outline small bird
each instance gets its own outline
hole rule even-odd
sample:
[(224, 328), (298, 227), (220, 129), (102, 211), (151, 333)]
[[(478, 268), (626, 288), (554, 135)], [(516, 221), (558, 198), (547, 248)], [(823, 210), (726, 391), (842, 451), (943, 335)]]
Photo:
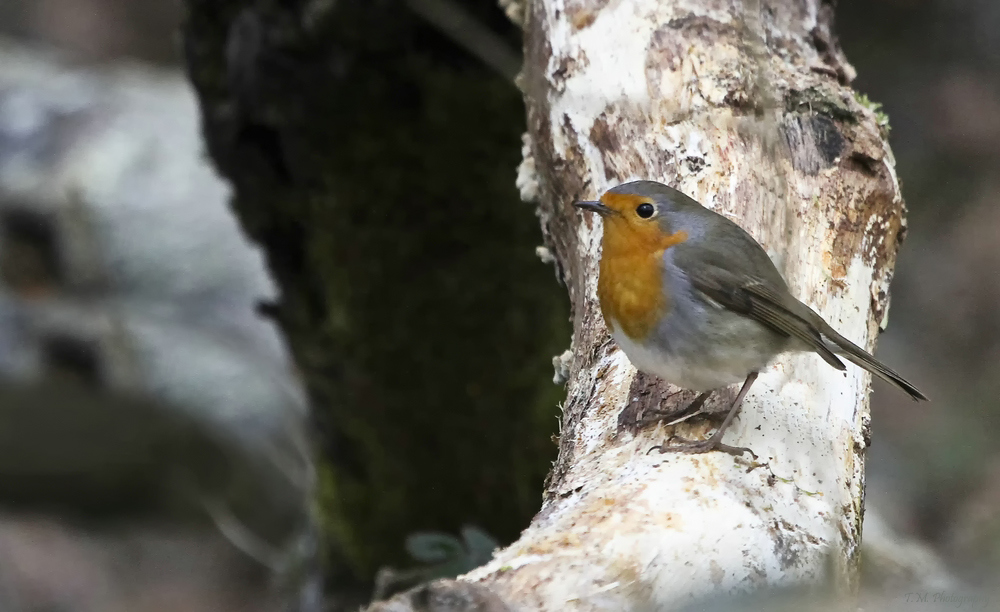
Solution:
[(838, 370), (846, 369), (841, 357), (902, 389), (915, 400), (928, 399), (917, 388), (833, 329), (822, 317), (790, 294), (786, 283), (764, 249), (741, 227), (669, 186), (653, 181), (635, 181), (612, 188), (595, 201), (576, 202), (575, 207), (603, 216), (602, 251), (597, 292), (605, 322), (617, 344), (637, 369), (701, 394), (681, 414), (693, 416), (715, 390), (743, 380), (743, 384), (723, 423), (707, 441), (681, 440), (681, 444), (657, 448), (661, 451), (700, 453), (717, 450), (738, 456), (751, 449), (722, 444), (722, 437), (736, 415), (742, 401), (761, 369), (779, 354), (791, 351), (812, 351)]

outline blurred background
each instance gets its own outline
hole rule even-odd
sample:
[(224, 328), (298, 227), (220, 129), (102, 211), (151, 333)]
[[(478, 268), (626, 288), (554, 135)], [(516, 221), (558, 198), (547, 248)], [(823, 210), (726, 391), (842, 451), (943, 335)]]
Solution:
[[(439, 279), (443, 288), (494, 273), (497, 285), (436, 316), (434, 301), (407, 288), (358, 327), (367, 334), (404, 308), (429, 318), (429, 331), (406, 342), (427, 342), (440, 315), (458, 335), (493, 339), (490, 351), (514, 357), (464, 359), (468, 346), (442, 339), (436, 364), (403, 364), (399, 395), (379, 394), (386, 360), (407, 359), (378, 344), (342, 385), (342, 409), (383, 415), (432, 397), (447, 415), (448, 394), (426, 386), (444, 370), (466, 391), (459, 401), (481, 417), (514, 402), (528, 406), (503, 433), (518, 442), (513, 451), (484, 448), (466, 424), (444, 433), (441, 440), (465, 431), (471, 449), (429, 443), (442, 458), (382, 469), (389, 500), (359, 493), (365, 474), (314, 471), (308, 452), (305, 391), (274, 323), (259, 313), (278, 297), (261, 253), (245, 236), (229, 207), (229, 187), (213, 172), (200, 139), (198, 109), (182, 68), (182, 0), (0, 0), (0, 210), (0, 433), (0, 610), (277, 610), (315, 598), (315, 568), (341, 564), (349, 569), (327, 571), (364, 599), (373, 589), (473, 567), (494, 542), (512, 540), (538, 507), (541, 482), (556, 449), (547, 439), (555, 432), (561, 388), (551, 382), (550, 358), (569, 346), (568, 307), (550, 268), (533, 256), (541, 237), (530, 206), (518, 204), (513, 182), (524, 128), (520, 95), (503, 73), (519, 49), (518, 33), (493, 0), (456, 2), (465, 18), (495, 35), (491, 66), (447, 32), (455, 20), (400, 7), (400, 45), (370, 53), (409, 53), (428, 75), (492, 92), (489, 120), (496, 140), (489, 148), (448, 150), (447, 188), (465, 176), (504, 208), (494, 216), (462, 220), (490, 233), (456, 247), (482, 264)], [(875, 382), (867, 504), (890, 528), (926, 543), (962, 582), (977, 587), (1000, 575), (1000, 441), (990, 433), (1000, 428), (1000, 5), (995, 0), (840, 0), (836, 28), (847, 56), (859, 73), (853, 87), (883, 105), (909, 214), (909, 231), (896, 267), (888, 328), (879, 341), (879, 356), (919, 384), (933, 402), (917, 405)], [(370, 442), (364, 420), (345, 420), (335, 412), (318, 430), (350, 424), (323, 457), (347, 467), (394, 441)], [(426, 244), (412, 243), (405, 256), (431, 267), (442, 256)], [(339, 537), (343, 551), (318, 551), (315, 524)], [(368, 555), (347, 534), (386, 533)], [(316, 490), (354, 505), (329, 502), (318, 511), (306, 501)], [(486, 156), (495, 170), (459, 167), (468, 156)], [(343, 304), (344, 317), (372, 308), (365, 300)], [(415, 124), (411, 109), (392, 109), (390, 115)], [(496, 270), (489, 260), (499, 252), (511, 270)], [(403, 278), (414, 269), (387, 266), (382, 271)], [(347, 175), (362, 161), (336, 159)], [(540, 312), (544, 330), (522, 322)], [(345, 347), (359, 339), (341, 334)]]

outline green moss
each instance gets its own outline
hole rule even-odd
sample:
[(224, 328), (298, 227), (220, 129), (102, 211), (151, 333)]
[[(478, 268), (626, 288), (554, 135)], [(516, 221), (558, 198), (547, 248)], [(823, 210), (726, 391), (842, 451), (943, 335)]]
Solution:
[[(790, 90), (785, 99), (785, 108), (787, 112), (801, 112), (805, 110), (827, 116), (831, 119), (851, 123), (858, 123), (858, 117), (856, 111), (849, 102), (825, 87), (811, 87), (804, 90)], [(864, 94), (855, 91), (853, 95), (856, 102), (869, 109), (875, 114), (878, 127), (883, 138), (887, 138), (890, 131), (889, 119), (887, 114), (882, 110), (882, 104), (872, 101)]]
[(887, 138), (891, 130), (888, 115), (882, 109), (882, 104), (870, 100), (866, 94), (855, 91), (854, 96), (857, 102), (874, 113), (878, 127), (883, 138)]
[[(520, 202), (514, 184), (525, 117), (518, 90), (465, 57), (407, 11), (364, 2), (342, 2), (312, 30), (267, 38), (255, 64), (252, 95), (239, 95), (217, 82), (234, 7), (253, 3), (189, 1), (188, 37), (199, 41), (188, 61), (206, 111), (206, 128), (213, 157), (236, 186), (235, 208), (248, 232), (263, 245), (284, 297), (276, 312), (310, 392), (321, 448), (319, 506), (330, 555), (365, 580), (383, 565), (406, 566), (405, 536), (420, 531), (458, 532), (463, 524), (475, 524), (504, 541), (513, 540), (539, 507), (542, 482), (557, 449), (550, 441), (563, 389), (552, 384), (551, 357), (569, 344), (568, 305), (550, 270), (533, 253), (542, 238), (532, 208)], [(249, 100), (253, 132), (231, 124), (240, 99)], [(303, 23), (276, 7), (262, 23)], [(473, 9), (499, 13), (491, 1), (470, 4)], [(231, 135), (252, 134), (248, 143)]]

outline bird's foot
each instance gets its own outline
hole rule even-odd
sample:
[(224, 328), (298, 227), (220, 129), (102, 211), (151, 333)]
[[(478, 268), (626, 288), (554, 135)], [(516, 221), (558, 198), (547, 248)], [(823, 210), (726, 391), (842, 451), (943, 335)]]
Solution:
[(662, 445), (658, 445), (651, 447), (647, 453), (648, 454), (654, 450), (658, 450), (661, 454), (670, 452), (674, 452), (688, 454), (700, 454), (715, 451), (721, 451), (739, 458), (745, 453), (749, 453), (756, 462), (758, 456), (750, 449), (746, 447), (736, 447), (721, 443), (721, 436), (714, 435), (706, 440), (698, 441), (694, 441), (681, 438), (672, 438), (680, 441), (680, 444)]
[[(758, 372), (751, 372), (745, 380), (724, 421), (709, 439), (702, 441), (695, 441), (680, 439), (681, 443), (677, 445), (659, 445), (650, 449), (646, 454), (657, 448), (661, 453), (672, 452), (680, 452), (688, 454), (700, 454), (717, 450), (740, 458), (745, 453), (749, 453), (756, 462), (757, 456), (753, 451), (746, 447), (734, 447), (721, 443), (722, 437), (739, 411), (740, 406), (743, 399), (752, 384), (758, 376)], [(685, 412), (700, 408), (712, 392), (708, 391), (700, 394)]]

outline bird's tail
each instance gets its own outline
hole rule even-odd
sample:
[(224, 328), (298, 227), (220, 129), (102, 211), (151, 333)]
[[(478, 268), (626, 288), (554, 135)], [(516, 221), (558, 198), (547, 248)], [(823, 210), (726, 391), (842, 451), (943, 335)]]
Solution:
[(863, 349), (842, 336), (828, 325), (824, 325), (822, 334), (832, 342), (831, 350), (845, 358), (874, 375), (896, 386), (908, 394), (915, 400), (929, 400), (926, 396), (913, 385), (891, 369), (884, 365)]

